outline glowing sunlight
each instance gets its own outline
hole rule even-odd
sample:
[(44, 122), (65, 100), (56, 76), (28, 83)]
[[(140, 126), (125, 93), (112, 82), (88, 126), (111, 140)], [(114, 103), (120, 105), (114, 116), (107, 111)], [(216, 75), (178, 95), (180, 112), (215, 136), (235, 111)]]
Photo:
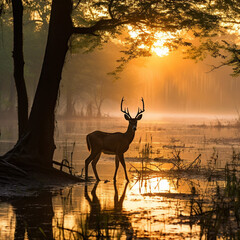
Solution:
[[(169, 47), (166, 46), (166, 44), (170, 42), (174, 39), (177, 38), (170, 32), (155, 32), (154, 37), (155, 41), (151, 44), (151, 52), (156, 54), (157, 56), (161, 57), (169, 55), (170, 50)], [(139, 34), (140, 36), (140, 31), (138, 30), (133, 29), (132, 26), (128, 26), (129, 34), (131, 38), (138, 38)], [(138, 47), (142, 49), (144, 48), (147, 48), (147, 46), (143, 44), (142, 44)], [(179, 34), (179, 32), (176, 33)], [(147, 33), (147, 30), (146, 31)]]

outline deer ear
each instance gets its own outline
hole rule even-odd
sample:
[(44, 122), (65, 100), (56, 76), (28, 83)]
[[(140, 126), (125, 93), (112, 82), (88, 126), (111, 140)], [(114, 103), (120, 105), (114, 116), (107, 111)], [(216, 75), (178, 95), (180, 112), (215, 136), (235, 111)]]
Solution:
[(128, 121), (130, 120), (130, 117), (126, 114), (124, 114), (125, 119)]
[(142, 118), (142, 114), (141, 114), (135, 119), (137, 120), (141, 120)]

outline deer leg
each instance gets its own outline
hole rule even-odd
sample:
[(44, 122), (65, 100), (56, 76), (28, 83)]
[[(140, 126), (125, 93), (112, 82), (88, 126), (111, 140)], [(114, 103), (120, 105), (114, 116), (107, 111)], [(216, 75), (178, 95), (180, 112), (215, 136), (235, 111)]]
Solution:
[(127, 174), (125, 162), (123, 154), (119, 154), (121, 155), (118, 155), (118, 157), (124, 169), (125, 175), (125, 177), (127, 181), (128, 183), (129, 181)]
[(115, 157), (115, 168), (114, 179), (113, 177), (115, 183), (116, 180), (116, 177), (119, 166), (119, 159), (117, 155)]
[(99, 181), (100, 181), (96, 168), (96, 165), (100, 157), (101, 153), (99, 153), (94, 159), (92, 162), (92, 166), (95, 176), (96, 180)]
[(91, 152), (89, 156), (85, 161), (85, 179), (87, 182), (88, 178), (88, 166), (92, 160), (96, 157), (98, 153), (95, 153)]

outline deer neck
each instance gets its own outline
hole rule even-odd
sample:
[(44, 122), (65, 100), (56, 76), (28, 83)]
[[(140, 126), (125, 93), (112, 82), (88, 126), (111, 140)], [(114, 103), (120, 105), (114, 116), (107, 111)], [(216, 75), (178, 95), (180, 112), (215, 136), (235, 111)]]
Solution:
[(126, 136), (130, 144), (133, 140), (135, 135), (135, 131), (131, 128), (133, 127), (129, 127), (131, 126), (129, 125), (127, 130), (124, 135)]

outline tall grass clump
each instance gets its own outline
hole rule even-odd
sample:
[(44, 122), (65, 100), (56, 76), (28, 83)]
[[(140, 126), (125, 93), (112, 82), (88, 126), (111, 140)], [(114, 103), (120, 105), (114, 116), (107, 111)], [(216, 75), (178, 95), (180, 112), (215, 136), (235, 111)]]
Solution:
[(215, 182), (216, 186), (214, 190), (209, 189), (208, 194), (209, 195), (204, 198), (192, 200), (191, 204), (191, 210), (193, 207), (195, 204), (194, 211), (190, 211), (195, 213), (194, 217), (197, 217), (201, 228), (200, 239), (240, 239), (240, 176), (239, 172), (240, 162), (239, 154), (234, 149), (231, 162), (225, 165), (224, 175), (224, 179), (221, 183)]
[(153, 146), (152, 135), (150, 135), (150, 139), (146, 133), (145, 138), (145, 140), (143, 141), (141, 136), (138, 143), (138, 145), (136, 147), (137, 150), (139, 155), (139, 158), (144, 159), (150, 159), (152, 157), (153, 151)]

